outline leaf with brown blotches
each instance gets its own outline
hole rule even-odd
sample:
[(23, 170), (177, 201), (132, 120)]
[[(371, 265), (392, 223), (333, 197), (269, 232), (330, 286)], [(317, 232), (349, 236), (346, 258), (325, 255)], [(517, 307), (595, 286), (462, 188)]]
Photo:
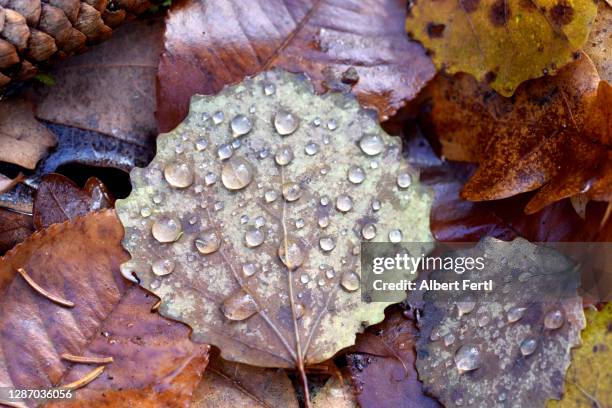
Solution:
[(0, 254), (2, 254), (10, 249), (18, 243), (24, 240), (34, 232), (34, 228), (32, 224), (32, 216), (0, 208)]
[(50, 149), (55, 146), (56, 142), (54, 135), (43, 125), (35, 119), (33, 111), (33, 105), (25, 99), (10, 98), (0, 101), (0, 161), (16, 164), (27, 169), (34, 169), (38, 161), (45, 156)]
[(361, 301), (359, 252), (361, 239), (423, 241), (423, 251), (429, 250), (428, 216), (430, 197), (420, 185), (417, 173), (402, 159), (400, 141), (383, 132), (372, 112), (362, 109), (351, 94), (332, 93), (317, 96), (310, 81), (304, 77), (273, 69), (227, 89), (215, 97), (194, 96), (189, 117), (173, 131), (158, 138), (157, 156), (147, 168), (132, 170), (133, 191), (127, 199), (117, 201), (118, 213), (126, 229), (124, 244), (133, 258), (121, 267), (125, 276), (137, 275), (142, 285), (162, 297), (162, 314), (186, 322), (194, 329), (193, 339), (218, 346), (224, 359), (257, 366), (296, 368), (303, 374), (305, 366), (326, 361), (342, 348), (352, 345), (361, 327), (381, 321), (386, 303)]
[(498, 93), (510, 97), (521, 82), (553, 73), (575, 58), (576, 54), (586, 42), (591, 25), (597, 13), (597, 2), (585, 0), (443, 0), (411, 2), (406, 23), (407, 31), (431, 50), (437, 67), (452, 74), (462, 72), (471, 74), (480, 81), (487, 81)]
[[(167, 320), (150, 310), (158, 299), (122, 278), (118, 266), (128, 258), (120, 245), (124, 230), (113, 211), (104, 211), (52, 226), (35, 234), (0, 259), (0, 333), (2, 348), (0, 363), (0, 386), (16, 388), (46, 388), (66, 385), (82, 379), (97, 366), (69, 362), (63, 355), (94, 357), (113, 357), (113, 362), (105, 365), (105, 370), (92, 382), (76, 392), (76, 401), (68, 402), (67, 406), (91, 406), (90, 401), (100, 402), (94, 406), (125, 407), (124, 398), (130, 397), (136, 406), (139, 398), (146, 400), (156, 394), (165, 404), (155, 406), (174, 407), (188, 406), (193, 391), (207, 362), (208, 347), (195, 345), (189, 339), (189, 327)], [(66, 307), (53, 302), (48, 295), (73, 303), (75, 307)], [(23, 272), (33, 284), (27, 283)]]
[(351, 349), (351, 353), (347, 355), (348, 367), (356, 394), (356, 398), (361, 408), (411, 407), (416, 408), (441, 408), (440, 403), (424, 393), (423, 385), (419, 380), (415, 365), (416, 356), (415, 351), (415, 344), (418, 332), (413, 316), (396, 306), (386, 311), (386, 317), (383, 322), (367, 329), (365, 333), (358, 335), (356, 345)]
[(601, 79), (589, 58), (584, 57), (564, 68), (555, 76), (530, 81), (520, 86), (513, 98), (503, 98), (465, 74), (452, 79), (440, 75), (431, 86), (432, 104), (431, 120), (434, 132), (441, 141), (444, 154), (448, 159), (480, 163), (479, 168), (466, 184), (462, 192), (463, 197), (475, 201), (501, 199), (532, 190), (540, 189), (524, 208), (527, 213), (533, 213), (556, 201), (583, 192), (590, 200), (607, 201), (612, 200), (612, 123), (608, 120), (612, 103), (612, 87)]
[(433, 65), (421, 46), (407, 38), (403, 27), (406, 4), (406, 0), (310, 0), (301, 2), (216, 0), (208, 1), (191, 0), (173, 4), (167, 22), (164, 52), (159, 66), (157, 117), (162, 131), (169, 131), (179, 124), (187, 115), (190, 97), (194, 94), (215, 94), (227, 85), (239, 82), (244, 78), (272, 68), (280, 68), (293, 72), (303, 72), (309, 75), (318, 91), (341, 88), (352, 89), (362, 105), (375, 109), (383, 120), (392, 115), (408, 100), (412, 99), (435, 73)]
[(60, 223), (91, 212), (113, 207), (114, 201), (103, 183), (98, 178), (90, 177), (82, 190), (71, 180), (61, 174), (48, 174), (43, 177), (36, 193), (33, 210), (33, 220), (35, 228), (39, 230), (47, 227), (55, 223)]

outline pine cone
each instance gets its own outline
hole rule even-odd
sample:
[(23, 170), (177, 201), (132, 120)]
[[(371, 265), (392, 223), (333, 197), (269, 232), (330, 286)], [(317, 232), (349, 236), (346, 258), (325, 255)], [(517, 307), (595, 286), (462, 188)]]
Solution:
[(12, 81), (27, 80), (37, 74), (37, 65), (47, 61), (51, 62), (85, 50), (88, 45), (107, 40), (112, 35), (112, 29), (122, 23), (128, 16), (139, 14), (148, 9), (152, 4), (147, 0), (0, 0), (0, 88)]

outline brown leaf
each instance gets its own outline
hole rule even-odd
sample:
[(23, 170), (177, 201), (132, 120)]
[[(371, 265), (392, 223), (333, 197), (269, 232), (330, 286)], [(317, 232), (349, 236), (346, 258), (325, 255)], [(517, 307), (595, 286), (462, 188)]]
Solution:
[(196, 390), (191, 407), (196, 408), (207, 408), (211, 407), (220, 408), (246, 407), (265, 408), (275, 407), (292, 408), (298, 408), (299, 406), (293, 385), (291, 381), (284, 370), (280, 369), (261, 368), (225, 361), (217, 355), (212, 358), (206, 370), (204, 378)]
[(500, 199), (536, 189), (540, 189), (525, 207), (526, 213), (533, 213), (556, 201), (584, 191), (589, 199), (609, 201), (612, 197), (612, 162), (611, 125), (608, 120), (612, 97), (610, 85), (601, 81), (594, 66), (588, 58), (584, 57), (560, 70), (558, 76), (529, 81), (520, 86), (512, 99), (501, 97), (467, 75), (461, 75), (452, 79), (441, 76), (432, 84), (433, 109), (431, 115), (434, 131), (441, 141), (444, 155), (449, 159), (481, 163), (479, 168), (465, 186), (462, 193), (465, 198), (475, 201)]
[(20, 173), (19, 175), (12, 179), (0, 173), (0, 194), (1, 194), (10, 190), (16, 185), (24, 180), (26, 178)]
[(158, 118), (161, 131), (169, 131), (181, 122), (187, 114), (191, 96), (195, 93), (214, 94), (225, 86), (274, 67), (282, 68), (294, 72), (305, 72), (312, 78), (318, 91), (339, 87), (352, 88), (362, 105), (376, 109), (383, 120), (391, 115), (408, 100), (414, 97), (435, 72), (433, 65), (421, 46), (407, 38), (404, 30), (405, 0), (310, 0), (305, 2), (261, 1), (252, 2), (216, 0), (212, 1), (188, 0), (174, 4), (167, 20), (165, 49), (160, 62), (158, 80)]
[(331, 407), (336, 408), (359, 408), (350, 382), (343, 378), (342, 377), (332, 376), (316, 394), (312, 401), (312, 408), (327, 408)]
[(51, 73), (55, 80), (55, 85), (48, 87), (40, 87), (37, 97), (39, 101), (36, 113), (38, 118), (52, 122), (102, 133), (142, 146), (150, 145), (158, 132), (154, 116), (155, 104), (155, 78), (158, 60), (162, 44), (163, 22), (156, 20), (135, 21), (116, 30), (112, 39), (97, 46), (85, 54), (73, 57), (54, 67)]
[(585, 45), (584, 50), (589, 56), (597, 68), (601, 78), (612, 84), (612, 59), (610, 55), (612, 48), (612, 4), (600, 1), (598, 7), (598, 12), (589, 37)]
[(9, 98), (0, 101), (0, 161), (16, 164), (27, 169), (34, 169), (38, 161), (47, 154), (48, 150), (56, 144), (55, 138), (51, 132), (34, 118), (32, 103), (24, 99)]
[(2, 254), (10, 249), (18, 243), (24, 240), (34, 232), (34, 228), (32, 224), (32, 216), (7, 210), (0, 208), (0, 254)]
[(386, 311), (386, 319), (381, 323), (368, 329), (364, 334), (358, 335), (357, 342), (353, 349), (357, 352), (347, 355), (348, 367), (356, 393), (357, 400), (362, 408), (408, 407), (423, 408), (440, 408), (439, 402), (424, 394), (423, 384), (418, 380), (418, 375), (414, 366), (416, 357), (414, 346), (418, 332), (412, 316), (406, 311), (406, 315), (399, 307), (392, 307)]
[[(124, 231), (113, 211), (104, 211), (61, 224), (54, 225), (35, 234), (0, 259), (0, 335), (2, 347), (0, 362), (0, 386), (18, 388), (48, 388), (67, 384), (82, 378), (94, 368), (90, 365), (71, 363), (61, 358), (64, 353), (80, 356), (113, 357), (114, 362), (107, 365), (104, 373), (76, 394), (76, 399), (68, 405), (85, 406), (87, 401), (99, 401), (103, 406), (126, 407), (123, 395), (150, 399), (149, 393), (157, 394), (168, 403), (155, 406), (170, 407), (188, 406), (192, 392), (207, 362), (208, 346), (198, 346), (189, 341), (189, 327), (165, 319), (151, 311), (156, 298), (120, 277), (119, 265), (128, 259), (120, 244)], [(53, 295), (75, 303), (73, 308), (62, 307), (38, 293), (15, 271), (22, 267), (34, 282)], [(137, 399), (129, 403), (139, 407)]]
[(66, 221), (85, 214), (89, 212), (112, 207), (114, 202), (103, 183), (95, 177), (89, 178), (83, 190), (65, 176), (58, 174), (48, 174), (43, 177), (36, 194), (33, 210), (33, 220), (35, 228), (39, 230), (47, 227), (52, 224)]

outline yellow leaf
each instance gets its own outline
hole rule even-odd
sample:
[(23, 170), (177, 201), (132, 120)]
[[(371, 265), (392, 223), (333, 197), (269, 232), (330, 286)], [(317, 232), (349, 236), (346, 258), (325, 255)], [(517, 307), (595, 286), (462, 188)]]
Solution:
[(433, 53), (432, 57), (437, 67), (450, 73), (465, 72), (470, 73), (480, 80), (485, 80), (498, 92), (506, 96), (512, 95), (519, 84), (526, 80), (553, 73), (576, 57), (576, 53), (585, 43), (597, 11), (597, 4), (591, 0), (441, 0), (414, 2), (409, 11), (406, 26), (409, 33)]

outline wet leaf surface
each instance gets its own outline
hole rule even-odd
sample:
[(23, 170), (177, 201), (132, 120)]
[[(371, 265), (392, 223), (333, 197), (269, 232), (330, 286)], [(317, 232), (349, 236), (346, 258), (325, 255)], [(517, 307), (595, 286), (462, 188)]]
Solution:
[(305, 2), (261, 1), (248, 2), (216, 0), (211, 1), (188, 0), (173, 4), (167, 22), (165, 49), (160, 62), (158, 78), (158, 118), (161, 131), (170, 131), (187, 116), (190, 97), (195, 93), (214, 94), (227, 85), (239, 82), (244, 78), (272, 68), (280, 68), (294, 72), (305, 72), (312, 78), (318, 91), (326, 89), (352, 89), (362, 105), (376, 109), (381, 119), (389, 117), (408, 100), (412, 99), (435, 73), (433, 65), (421, 46), (407, 38), (404, 30), (405, 0), (310, 0)]
[[(197, 346), (189, 341), (189, 327), (163, 318), (150, 311), (157, 299), (122, 278), (118, 266), (128, 258), (119, 244), (124, 231), (113, 211), (106, 211), (52, 226), (35, 234), (0, 259), (0, 306), (3, 312), (0, 318), (0, 335), (3, 353), (0, 359), (0, 386), (19, 388), (46, 388), (69, 384), (82, 378), (92, 370), (92, 365), (71, 363), (61, 357), (63, 353), (91, 357), (113, 357), (114, 361), (106, 366), (105, 372), (77, 393), (77, 399), (69, 406), (91, 406), (91, 401), (99, 401), (101, 406), (124, 407), (117, 393), (124, 392), (124, 396), (137, 395), (147, 400), (154, 393), (168, 403), (164, 407), (188, 406), (192, 392), (207, 361), (207, 346)], [(60, 306), (36, 291), (15, 271), (22, 267), (35, 283), (54, 296), (74, 302), (75, 306), (71, 308)]]
[(582, 333), (582, 345), (572, 352), (572, 361), (566, 379), (564, 397), (559, 401), (550, 401), (546, 407), (553, 408), (604, 407), (612, 400), (612, 374), (609, 367), (609, 362), (612, 357), (612, 303), (608, 303), (601, 311), (591, 309), (586, 311), (587, 327)]
[(416, 356), (415, 349), (415, 343), (418, 336), (418, 331), (412, 314), (397, 307), (387, 310), (385, 320), (381, 323), (371, 327), (363, 334), (358, 335), (357, 342), (353, 349), (357, 352), (347, 355), (348, 369), (351, 374), (353, 385), (356, 390), (356, 398), (361, 408), (376, 407), (380, 408), (391, 407), (440, 408), (441, 406), (436, 400), (424, 394), (423, 385), (419, 380), (415, 365)]
[(158, 154), (149, 167), (132, 171), (133, 191), (128, 199), (116, 201), (119, 215), (126, 229), (124, 244), (133, 258), (121, 268), (125, 275), (137, 274), (143, 285), (162, 297), (161, 313), (188, 323), (194, 328), (193, 339), (218, 345), (224, 359), (260, 366), (298, 368), (327, 360), (340, 349), (352, 344), (359, 327), (381, 321), (385, 304), (362, 303), (359, 294), (359, 245), (364, 233), (379, 240), (400, 239), (429, 242), (428, 217), (430, 198), (419, 185), (417, 173), (401, 159), (399, 140), (385, 135), (372, 115), (361, 109), (352, 97), (335, 92), (316, 97), (309, 82), (301, 77), (273, 70), (212, 97), (194, 97), (189, 118), (173, 132), (158, 138)]
[[(509, 245), (486, 237), (476, 249), (458, 251), (452, 255), (458, 257), (485, 255), (485, 267), (481, 272), (476, 269), (466, 272), (459, 278), (477, 282), (493, 281), (493, 290), (474, 294), (463, 290), (441, 291), (428, 291), (422, 296), (425, 301), (421, 321), (421, 335), (417, 342), (417, 369), (428, 393), (434, 395), (447, 407), (464, 406), (541, 406), (549, 399), (558, 399), (562, 394), (565, 374), (570, 361), (570, 349), (580, 343), (580, 331), (585, 325), (582, 300), (576, 293), (578, 278), (573, 271), (574, 265), (554, 250), (537, 246), (518, 238)], [(429, 281), (452, 282), (459, 277), (453, 270), (431, 272)]]
[(611, 154), (609, 113), (612, 88), (600, 79), (595, 68), (588, 59), (584, 57), (560, 71), (557, 76), (528, 82), (522, 85), (512, 99), (501, 97), (465, 75), (451, 79), (440, 75), (432, 86), (432, 107), (431, 118), (434, 133), (439, 137), (445, 156), (452, 160), (477, 162), (481, 165), (464, 187), (461, 196), (474, 201), (501, 199), (537, 189), (537, 193), (524, 208), (527, 213), (534, 213), (556, 201), (583, 192), (591, 200), (610, 201), (612, 181)]
[(520, 83), (530, 79), (552, 74), (575, 58), (576, 53), (585, 43), (597, 11), (597, 3), (590, 0), (567, 1), (563, 0), (446, 0), (434, 2), (426, 1), (413, 2), (409, 8), (406, 28), (410, 35), (423, 43), (425, 47), (432, 51), (432, 57), (437, 67), (451, 73), (465, 72), (471, 74), (479, 80), (489, 82), (493, 89), (505, 96), (511, 96)]

